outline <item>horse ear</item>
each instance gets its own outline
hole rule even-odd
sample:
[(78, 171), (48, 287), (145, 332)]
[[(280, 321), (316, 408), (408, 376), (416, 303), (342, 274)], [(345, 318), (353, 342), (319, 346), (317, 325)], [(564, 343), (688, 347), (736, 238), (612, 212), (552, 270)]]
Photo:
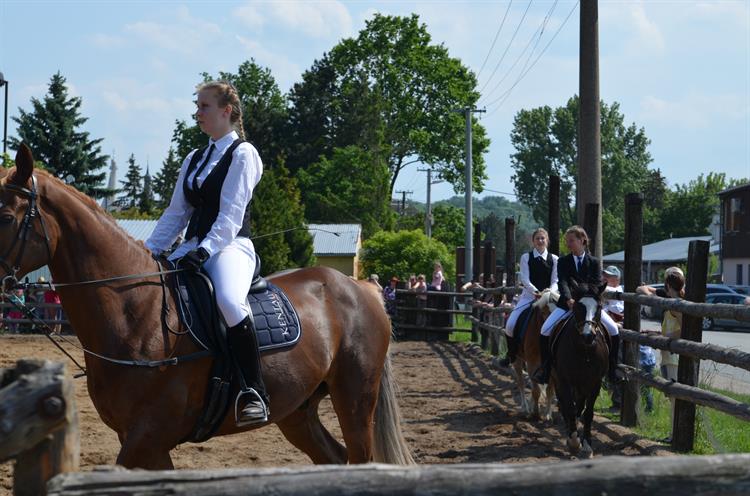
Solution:
[(605, 291), (607, 287), (607, 283), (605, 282), (598, 286), (598, 294), (600, 295)]
[(12, 182), (20, 186), (25, 186), (27, 183), (33, 172), (34, 162), (31, 150), (26, 144), (21, 143), (16, 155), (15, 161), (16, 165), (16, 171), (14, 176)]

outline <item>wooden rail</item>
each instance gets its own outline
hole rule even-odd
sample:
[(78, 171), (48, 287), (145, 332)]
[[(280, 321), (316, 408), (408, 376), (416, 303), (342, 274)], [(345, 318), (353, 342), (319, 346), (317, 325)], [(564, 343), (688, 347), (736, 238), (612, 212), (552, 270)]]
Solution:
[(689, 494), (693, 495), (746, 494), (750, 491), (750, 455), (745, 454), (706, 456), (634, 457), (611, 456), (582, 461), (566, 461), (553, 463), (428, 465), (405, 467), (379, 464), (331, 466), (289, 467), (200, 471), (128, 471), (115, 469), (63, 474), (53, 478), (48, 487), (48, 495), (54, 496), (141, 494), (199, 494), (203, 496), (234, 495), (291, 495), (304, 494), (310, 496), (337, 495), (423, 495), (468, 494), (480, 496), (503, 494), (520, 494), (531, 496), (554, 494), (583, 496), (649, 494)]
[(633, 293), (611, 292), (608, 291), (603, 294), (604, 299), (613, 299), (642, 305), (655, 307), (666, 310), (674, 310), (689, 315), (700, 317), (713, 317), (731, 319), (742, 321), (750, 321), (750, 305), (736, 305), (721, 303), (709, 304), (711, 303), (698, 303), (677, 299), (643, 295)]

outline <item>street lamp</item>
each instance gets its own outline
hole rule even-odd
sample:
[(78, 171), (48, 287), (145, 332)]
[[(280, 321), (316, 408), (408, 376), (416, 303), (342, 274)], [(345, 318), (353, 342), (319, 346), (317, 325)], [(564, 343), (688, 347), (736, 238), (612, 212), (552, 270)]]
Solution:
[(3, 154), (5, 154), (7, 150), (7, 132), (8, 110), (8, 81), (4, 77), (3, 73), (0, 71), (0, 87), (5, 86), (4, 113), (4, 122), (3, 145)]

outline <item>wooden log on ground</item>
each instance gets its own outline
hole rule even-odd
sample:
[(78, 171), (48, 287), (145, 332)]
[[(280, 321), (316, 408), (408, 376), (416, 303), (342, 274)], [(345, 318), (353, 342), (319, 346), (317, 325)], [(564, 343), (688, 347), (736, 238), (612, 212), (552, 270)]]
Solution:
[(63, 364), (36, 360), (20, 360), (14, 369), (3, 369), (0, 393), (0, 461), (16, 458), (14, 477), (14, 495), (34, 495), (43, 494), (47, 480), (59, 473), (78, 470), (80, 448), (74, 387), (71, 379), (66, 377)]
[(742, 403), (720, 394), (668, 380), (655, 376), (625, 365), (619, 365), (620, 370), (625, 372), (629, 379), (635, 379), (656, 389), (671, 397), (691, 403), (708, 407), (746, 421), (750, 421), (750, 405)]
[(750, 371), (750, 353), (744, 352), (739, 350), (726, 348), (707, 343), (698, 343), (691, 341), (680, 339), (673, 339), (659, 335), (639, 333), (629, 329), (621, 329), (620, 332), (621, 337), (624, 341), (635, 342), (681, 355), (704, 360), (709, 360), (719, 363), (730, 365)]
[(200, 471), (100, 471), (63, 474), (53, 479), (48, 486), (49, 496), (145, 494), (256, 495), (289, 495), (304, 494), (308, 496), (337, 495), (426, 495), (469, 494), (478, 496), (504, 494), (580, 496), (651, 494), (689, 494), (693, 495), (746, 494), (750, 491), (750, 454), (732, 454), (708, 456), (632, 457), (611, 456), (582, 461), (569, 461), (552, 463), (428, 465), (407, 467), (378, 464), (343, 466), (322, 466)]

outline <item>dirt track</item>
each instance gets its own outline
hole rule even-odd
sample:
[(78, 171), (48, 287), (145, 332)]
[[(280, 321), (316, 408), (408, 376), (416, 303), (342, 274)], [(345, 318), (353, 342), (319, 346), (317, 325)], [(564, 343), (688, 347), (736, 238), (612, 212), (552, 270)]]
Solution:
[[(528, 462), (536, 460), (570, 459), (560, 435), (560, 421), (547, 424), (529, 421), (520, 414), (511, 377), (499, 374), (489, 367), (489, 359), (468, 353), (460, 344), (406, 342), (393, 345), (394, 367), (401, 391), (400, 403), (405, 420), (404, 431), (418, 463), (445, 463)], [(254, 432), (213, 439), (200, 445), (190, 444), (180, 446), (171, 453), (176, 468), (215, 468), (309, 464), (309, 459), (290, 445), (274, 425)], [(88, 396), (85, 379), (77, 379), (76, 385), (81, 437), (81, 467), (85, 470), (97, 465), (113, 464), (119, 449), (118, 436), (101, 422)], [(596, 455), (669, 455), (665, 446), (639, 438), (628, 430), (597, 416), (595, 420), (593, 449)], [(0, 367), (12, 367), (17, 359), (31, 357), (65, 361), (65, 357), (42, 336), (1, 336), (0, 341)], [(0, 494), (10, 493), (12, 484), (12, 465), (7, 463), (0, 466)], [(340, 434), (329, 402), (323, 401), (321, 416), (325, 425), (340, 439)], [(67, 362), (69, 372), (74, 371), (71, 363)], [(80, 353), (73, 353), (80, 360)]]

